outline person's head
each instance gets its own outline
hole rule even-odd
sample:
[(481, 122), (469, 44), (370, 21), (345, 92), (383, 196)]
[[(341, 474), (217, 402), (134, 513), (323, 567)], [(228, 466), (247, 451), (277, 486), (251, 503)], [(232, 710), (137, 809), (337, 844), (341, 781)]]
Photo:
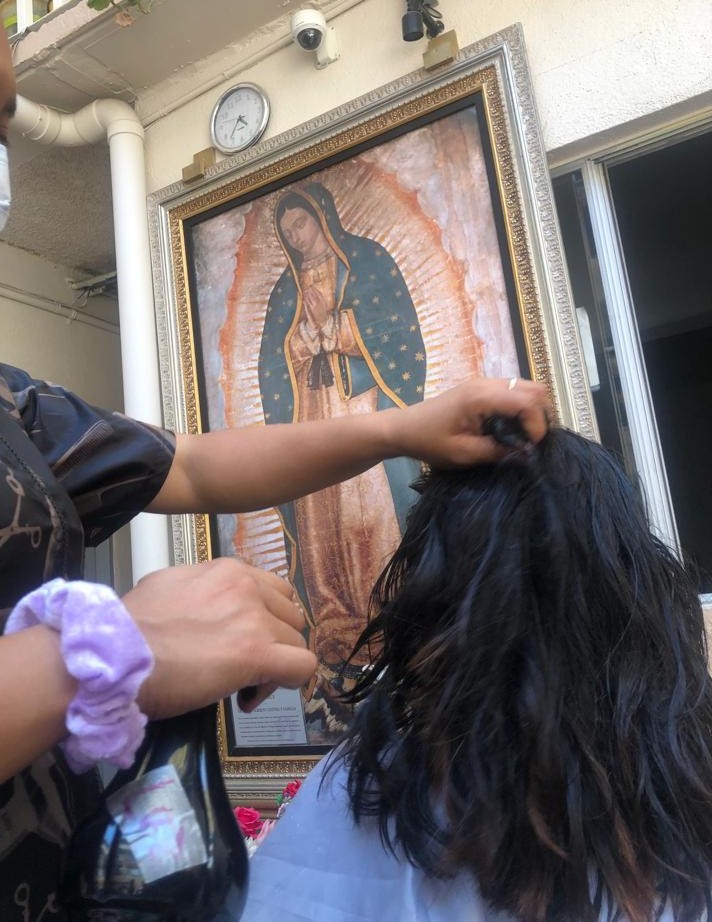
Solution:
[(701, 610), (694, 582), (675, 557), (651, 534), (637, 491), (606, 449), (571, 432), (555, 428), (532, 451), (513, 454), (503, 462), (462, 471), (433, 472), (424, 479), (401, 544), (373, 590), (373, 617), (360, 642), (379, 651), (352, 698), (360, 703), (346, 748), (352, 809), (356, 818), (377, 813), (386, 843), (400, 842), (410, 860), (436, 875), (466, 868), (474, 874), (485, 899), (527, 921), (597, 919), (602, 898), (637, 922), (652, 918), (659, 891), (672, 900), (679, 920), (693, 919), (703, 910), (712, 877), (712, 706)]
[(9, 171), (7, 157), (9, 122), (15, 111), (16, 105), (16, 86), (9, 43), (4, 29), (0, 28), (0, 232), (3, 229), (9, 209), (10, 188), (9, 183)]
[(281, 198), (275, 210), (275, 223), (279, 235), (295, 258), (297, 265), (301, 263), (302, 259), (323, 251), (327, 245), (321, 219), (316, 209), (309, 199), (295, 192), (289, 192)]

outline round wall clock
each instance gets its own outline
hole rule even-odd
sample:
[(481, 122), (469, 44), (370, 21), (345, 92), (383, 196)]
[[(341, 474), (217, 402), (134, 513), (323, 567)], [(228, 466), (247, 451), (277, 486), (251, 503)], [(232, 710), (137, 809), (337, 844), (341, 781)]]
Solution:
[(210, 131), (213, 144), (221, 151), (228, 154), (243, 150), (258, 141), (266, 128), (270, 112), (269, 99), (261, 88), (251, 83), (241, 83), (230, 88), (217, 100), (211, 116)]

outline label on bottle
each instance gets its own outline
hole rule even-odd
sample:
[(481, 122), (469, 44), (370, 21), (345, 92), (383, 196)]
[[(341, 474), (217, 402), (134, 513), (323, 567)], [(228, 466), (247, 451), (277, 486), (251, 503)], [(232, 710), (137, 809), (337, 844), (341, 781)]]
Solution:
[(115, 792), (107, 800), (107, 808), (120, 829), (136, 861), (146, 884), (188, 868), (207, 863), (208, 855), (197, 818), (173, 765), (169, 764), (149, 771), (144, 775)]

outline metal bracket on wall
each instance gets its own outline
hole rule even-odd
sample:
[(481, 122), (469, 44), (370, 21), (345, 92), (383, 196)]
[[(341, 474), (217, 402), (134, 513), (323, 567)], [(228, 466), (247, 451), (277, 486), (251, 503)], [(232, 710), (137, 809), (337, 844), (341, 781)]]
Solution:
[(193, 162), (182, 169), (182, 179), (184, 183), (188, 183), (196, 181), (204, 177), (205, 171), (216, 163), (216, 151), (214, 147), (210, 147), (194, 153)]
[(459, 50), (459, 46), (455, 30), (451, 30), (435, 37), (429, 40), (427, 48), (423, 56), (423, 65), (426, 70), (430, 70), (436, 67), (452, 62), (455, 58)]

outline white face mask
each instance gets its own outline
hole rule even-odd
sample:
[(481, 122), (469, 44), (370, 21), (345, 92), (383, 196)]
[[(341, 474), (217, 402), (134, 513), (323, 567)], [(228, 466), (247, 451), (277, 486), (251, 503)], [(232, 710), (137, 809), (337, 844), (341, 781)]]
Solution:
[(6, 145), (0, 143), (0, 233), (3, 231), (7, 222), (9, 215), (11, 200), (10, 177), (9, 169), (8, 152)]

